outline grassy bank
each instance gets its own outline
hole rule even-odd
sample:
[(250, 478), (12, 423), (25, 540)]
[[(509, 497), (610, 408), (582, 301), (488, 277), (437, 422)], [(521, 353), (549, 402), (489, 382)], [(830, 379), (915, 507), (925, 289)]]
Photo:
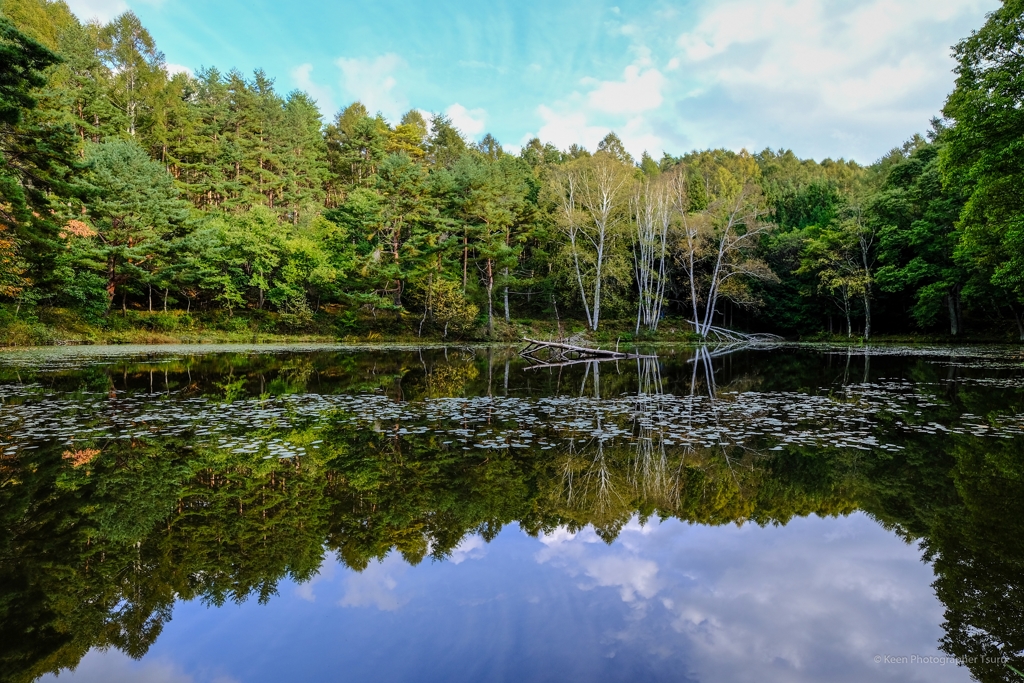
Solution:
[(420, 343), (517, 342), (526, 336), (545, 339), (572, 336), (603, 344), (642, 342), (680, 342), (697, 341), (682, 320), (666, 319), (657, 333), (634, 334), (632, 321), (607, 321), (600, 332), (589, 334), (583, 321), (564, 320), (558, 321), (519, 319), (495, 321), (493, 336), (482, 319), (472, 330), (454, 335), (421, 323), (421, 317), (406, 313), (384, 313), (356, 315), (351, 312), (328, 308), (305, 318), (274, 312), (262, 311), (191, 313), (176, 311), (115, 310), (104, 316), (87, 316), (69, 309), (41, 308), (16, 310), (12, 307), (0, 307), (0, 346), (23, 346), (97, 344), (232, 343), (329, 342), (365, 343)]
[(313, 321), (296, 321), (276, 319), (282, 316), (259, 316), (193, 315), (181, 312), (115, 311), (104, 317), (91, 317), (65, 309), (39, 309), (25, 311), (0, 310), (0, 346), (122, 344), (221, 343), (321, 342), (335, 341), (336, 337), (331, 330)]
[[(0, 307), (0, 346), (27, 346), (101, 344), (244, 343), (334, 342), (355, 343), (429, 343), (516, 342), (525, 337), (544, 339), (572, 336), (600, 345), (646, 343), (694, 343), (699, 341), (683, 319), (667, 318), (662, 321), (657, 332), (635, 334), (634, 320), (606, 320), (598, 333), (589, 332), (582, 321), (518, 319), (496, 321), (493, 336), (483, 322), (465, 334), (444, 336), (443, 331), (421, 325), (420, 317), (406, 313), (357, 316), (349, 311), (327, 309), (303, 318), (274, 312), (260, 311), (195, 313), (129, 310), (113, 311), (105, 316), (89, 316), (67, 309), (42, 308), (17, 310), (12, 307)], [(870, 341), (875, 344), (1016, 343), (1016, 338), (989, 334), (956, 338), (938, 335), (903, 334), (899, 335), (878, 335)], [(849, 344), (865, 343), (860, 337), (820, 334), (812, 337), (791, 339), (795, 341)]]

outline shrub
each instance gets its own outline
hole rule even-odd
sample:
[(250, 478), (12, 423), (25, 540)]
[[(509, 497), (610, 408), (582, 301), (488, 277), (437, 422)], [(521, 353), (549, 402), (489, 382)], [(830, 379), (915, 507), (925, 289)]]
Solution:
[(54, 344), (56, 340), (52, 330), (46, 326), (35, 321), (16, 319), (12, 319), (0, 324), (0, 346), (18, 346), (47, 345)]

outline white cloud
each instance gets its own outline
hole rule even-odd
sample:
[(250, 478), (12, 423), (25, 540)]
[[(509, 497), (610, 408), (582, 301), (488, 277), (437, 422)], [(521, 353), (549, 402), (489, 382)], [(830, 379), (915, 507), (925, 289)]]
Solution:
[(348, 95), (362, 102), (369, 112), (373, 114), (379, 111), (389, 120), (397, 121), (408, 107), (407, 100), (395, 91), (397, 81), (394, 72), (406, 67), (405, 61), (393, 52), (373, 58), (338, 58), (335, 63), (342, 71), (341, 84)]
[(291, 70), (290, 75), (297, 88), (306, 92), (316, 101), (321, 112), (325, 118), (330, 118), (336, 113), (337, 109), (331, 89), (327, 86), (321, 85), (313, 81), (312, 77), (313, 65), (306, 63), (298, 66)]
[[(600, 80), (590, 77), (580, 80), (581, 84), (590, 88), (586, 94), (574, 93), (552, 106), (542, 105), (536, 111), (544, 123), (536, 135), (544, 142), (551, 142), (563, 150), (576, 143), (593, 151), (601, 139), (610, 131), (614, 130), (622, 140), (627, 150), (637, 159), (646, 150), (657, 156), (663, 148), (663, 141), (643, 115), (658, 111), (664, 103), (663, 91), (667, 82), (665, 76), (655, 67), (650, 49), (643, 45), (635, 45), (629, 49), (635, 56), (633, 63), (624, 69), (621, 80)], [(534, 134), (528, 134), (521, 139), (525, 144)]]
[[(124, 0), (67, 0), (68, 7), (81, 21), (86, 22), (96, 20), (102, 23), (107, 23), (117, 16), (131, 9), (128, 3)], [(161, 6), (165, 0), (133, 0), (133, 5), (143, 4), (151, 6)]]
[(296, 586), (295, 592), (298, 597), (309, 602), (316, 602), (316, 597), (314, 590), (316, 584), (322, 581), (333, 582), (338, 564), (336, 559), (330, 558), (325, 558), (318, 569), (317, 574), (307, 581)]
[(450, 106), (445, 110), (445, 114), (449, 117), (454, 125), (464, 134), (470, 137), (476, 137), (484, 131), (485, 127), (486, 111), (480, 108), (469, 110), (458, 102)]
[[(872, 680), (884, 677), (871, 656), (894, 643), (927, 654), (934, 654), (941, 609), (929, 588), (930, 568), (919, 560), (920, 551), (893, 538), (884, 539), (882, 530), (861, 514), (850, 518), (833, 522), (816, 519), (796, 520), (780, 530), (737, 529), (728, 531), (721, 547), (710, 551), (693, 547), (685, 564), (700, 589), (675, 584), (661, 604), (673, 615), (672, 627), (691, 644), (690, 661), (701, 680), (753, 680), (750, 666), (759, 661), (756, 681)], [(954, 666), (905, 673), (901, 680), (957, 681), (966, 678)], [(839, 526), (850, 532), (827, 539), (822, 531)]]
[(846, 683), (865, 680), (938, 681), (953, 683), (967, 679), (966, 671), (953, 666), (883, 667), (873, 661), (875, 653), (903, 652), (936, 655), (943, 609), (930, 587), (933, 573), (916, 546), (905, 543), (860, 512), (846, 518), (797, 518), (784, 527), (684, 525), (676, 520), (639, 526), (635, 518), (622, 529), (614, 544), (605, 545), (590, 527), (574, 534), (561, 528), (539, 538), (542, 544), (534, 560), (563, 572), (579, 589), (594, 592), (585, 599), (593, 604), (618, 599), (628, 608), (621, 622), (609, 622), (601, 633), (601, 641), (684, 661), (689, 678), (696, 680), (771, 683), (808, 683), (825, 680)]
[[(717, 6), (691, 31), (678, 38), (683, 57), (704, 82), (715, 82), (736, 89), (769, 90), (778, 99), (789, 91), (816, 95), (819, 102), (834, 110), (847, 111), (851, 106), (871, 110), (948, 73), (941, 65), (948, 60), (946, 47), (939, 47), (930, 55), (909, 39), (908, 29), (942, 18), (943, 13), (914, 12), (915, 0), (898, 3), (880, 2), (850, 7), (846, 13), (826, 12), (821, 0), (737, 0)], [(975, 6), (977, 0), (965, 0), (948, 5)]]
[(81, 20), (87, 22), (94, 19), (104, 23), (130, 9), (125, 0), (67, 0), (68, 8)]
[[(982, 23), (985, 11), (995, 8), (999, 0), (845, 0), (698, 0), (693, 11), (652, 18), (637, 31), (630, 31), (632, 60), (617, 79), (595, 74), (581, 80), (582, 89), (536, 109), (542, 123), (538, 135), (564, 149), (573, 142), (592, 149), (608, 130), (614, 130), (636, 158), (645, 150), (656, 156), (663, 150), (676, 154), (695, 148), (716, 147), (756, 149), (790, 147), (803, 156), (852, 158), (868, 163), (925, 126), (939, 112), (953, 81), (949, 46)], [(653, 51), (641, 39), (657, 46), (668, 32), (674, 32), (674, 47)]]
[(553, 531), (542, 534), (539, 539), (544, 545), (549, 547), (561, 545), (573, 540), (577, 534), (563, 527), (556, 527)]
[(657, 159), (664, 150), (665, 144), (663, 139), (644, 116), (634, 116), (624, 120), (620, 118), (615, 126), (601, 125), (594, 125), (589, 122), (595, 113), (585, 107), (557, 111), (545, 105), (541, 105), (536, 111), (544, 122), (536, 134), (531, 132), (524, 135), (520, 142), (524, 144), (534, 137), (538, 137), (544, 143), (550, 142), (560, 149), (564, 150), (574, 143), (593, 151), (599, 142), (613, 129), (620, 138), (626, 150), (638, 160), (645, 150)]
[(638, 116), (630, 119), (617, 132), (627, 151), (639, 161), (643, 152), (647, 151), (655, 160), (659, 159), (664, 149), (664, 142), (660, 135), (655, 132), (646, 118)]
[(169, 76), (173, 76), (180, 73), (188, 74), (190, 77), (194, 77), (194, 73), (192, 69), (186, 66), (174, 63), (168, 63), (170, 62), (164, 64), (164, 69)]
[(624, 602), (633, 602), (638, 598), (651, 599), (658, 591), (658, 566), (654, 561), (624, 555), (591, 559), (586, 565), (586, 574), (593, 579), (597, 586), (606, 587), (617, 587)]
[(730, 0), (706, 3), (697, 23), (677, 37), (678, 54), (670, 59), (666, 68), (674, 73), (677, 127), (687, 132), (697, 146), (724, 144), (734, 147), (741, 127), (763, 145), (792, 145), (802, 140), (819, 149), (832, 147), (832, 156), (879, 153), (926, 125), (928, 118), (936, 114), (953, 83), (949, 45), (981, 22), (983, 12), (996, 6), (996, 0), (871, 0), (864, 2), (836, 3), (823, 0)]
[(643, 70), (636, 64), (626, 67), (622, 81), (604, 81), (588, 94), (588, 103), (596, 110), (614, 114), (637, 113), (655, 109), (661, 106), (663, 99), (661, 91), (666, 78), (655, 68)]
[(561, 113), (545, 105), (541, 105), (536, 111), (543, 121), (543, 125), (536, 134), (528, 133), (523, 139), (524, 143), (533, 137), (538, 137), (544, 142), (550, 142), (560, 149), (566, 149), (573, 144), (578, 144), (590, 149), (594, 149), (599, 141), (608, 133), (609, 127), (589, 125), (586, 113), (579, 111), (572, 111)]

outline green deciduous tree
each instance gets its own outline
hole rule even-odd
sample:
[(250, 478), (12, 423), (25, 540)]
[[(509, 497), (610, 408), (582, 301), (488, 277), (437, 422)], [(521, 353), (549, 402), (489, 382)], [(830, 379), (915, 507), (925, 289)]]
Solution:
[(946, 134), (941, 163), (945, 182), (951, 186), (964, 188), (967, 199), (960, 218), (962, 254), (973, 266), (987, 273), (991, 283), (1010, 296), (1022, 339), (1024, 335), (1024, 201), (1020, 189), (1024, 184), (1024, 0), (1006, 0), (989, 16), (983, 27), (955, 46), (957, 82), (942, 112), (953, 122)]
[(848, 338), (852, 336), (851, 303), (855, 297), (868, 297), (870, 290), (870, 274), (863, 268), (861, 247), (855, 226), (848, 223), (831, 225), (812, 231), (813, 236), (804, 243), (800, 272), (814, 274), (818, 280), (820, 289), (833, 298), (845, 317)]
[(908, 157), (897, 150), (893, 153), (898, 157), (889, 168), (883, 185), (871, 201), (867, 219), (877, 226), (879, 238), (879, 260), (881, 265), (877, 274), (880, 287), (889, 292), (906, 292), (913, 300), (912, 316), (920, 327), (929, 328), (947, 314), (951, 335), (963, 333), (962, 294), (970, 276), (955, 257), (958, 235), (954, 227), (964, 202), (955, 189), (943, 187), (939, 170), (940, 145), (919, 140)]

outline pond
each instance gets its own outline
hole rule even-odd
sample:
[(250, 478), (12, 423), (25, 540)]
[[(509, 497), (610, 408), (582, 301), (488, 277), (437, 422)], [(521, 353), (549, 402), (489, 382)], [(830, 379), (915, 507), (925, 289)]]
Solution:
[(1012, 681), (1024, 670), (1024, 355), (1018, 347), (927, 348), (783, 346), (704, 349), (661, 346), (629, 360), (564, 363), (531, 362), (507, 347), (363, 348), (319, 346), (90, 347), (0, 352), (0, 680), (204, 682), (339, 681)]

